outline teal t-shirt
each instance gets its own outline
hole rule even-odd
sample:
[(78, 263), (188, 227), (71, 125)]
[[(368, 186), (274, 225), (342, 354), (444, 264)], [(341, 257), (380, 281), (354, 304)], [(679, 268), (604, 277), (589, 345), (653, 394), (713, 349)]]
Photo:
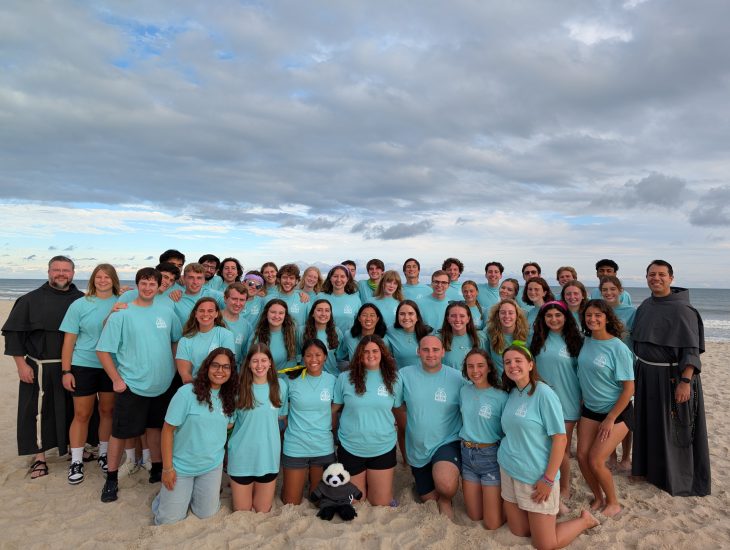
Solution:
[(377, 287), (376, 283), (375, 288), (371, 288), (369, 284), (369, 279), (364, 279), (366, 280), (357, 281), (358, 293), (361, 303), (365, 303), (369, 301), (373, 298), (374, 292)]
[(224, 414), (218, 390), (211, 390), (211, 403), (214, 409), (211, 411), (208, 404), (199, 402), (193, 391), (193, 384), (185, 384), (177, 390), (168, 407), (165, 418), (165, 422), (175, 427), (173, 446), (173, 465), (178, 475), (189, 477), (201, 475), (213, 470), (222, 464), (227, 434), (227, 426), (232, 419)]
[(449, 287), (446, 292), (446, 299), (449, 301), (463, 301), (463, 295), (461, 291), (462, 281), (453, 281), (449, 283)]
[(550, 331), (543, 347), (535, 358), (537, 369), (541, 379), (555, 391), (560, 401), (565, 421), (576, 421), (580, 419), (581, 392), (577, 371), (578, 359), (570, 356), (565, 342), (561, 334)]
[(358, 311), (362, 304), (358, 293), (337, 295), (333, 294), (319, 293), (315, 299), (325, 299), (329, 301), (331, 305), (333, 317), (336, 325), (343, 333), (347, 331), (351, 328)]
[(119, 374), (132, 392), (141, 396), (154, 397), (162, 394), (168, 389), (176, 372), (171, 344), (181, 338), (181, 326), (179, 320), (172, 309), (153, 302), (150, 306), (144, 307), (131, 303), (127, 309), (116, 312), (109, 316), (97, 345), (97, 351), (108, 352), (116, 355)]
[(462, 426), (458, 436), (463, 440), (478, 443), (498, 443), (504, 436), (501, 425), (501, 416), (508, 398), (508, 394), (502, 390), (492, 387), (480, 389), (475, 387), (472, 383), (467, 383), (460, 389), (460, 406)]
[[(166, 307), (173, 309), (174, 307), (174, 302), (169, 297), (169, 293), (178, 288), (174, 285), (162, 294), (157, 294), (154, 299), (154, 302)], [(125, 292), (118, 297), (117, 302), (129, 304), (139, 297), (138, 289), (134, 288)]]
[[(516, 388), (511, 389), (502, 414), (502, 429), (505, 435), (501, 442), (498, 452), (498, 464), (513, 478), (528, 484), (534, 484), (543, 476), (548, 464), (552, 443), (552, 435), (565, 433), (565, 429), (560, 402), (554, 391), (544, 383), (539, 382), (532, 396), (527, 395), (530, 388), (529, 384), (521, 391)], [(558, 470), (555, 481), (561, 476)]]
[(390, 451), (396, 446), (396, 436), (395, 421), (392, 409), (400, 405), (402, 393), (402, 384), (399, 377), (393, 385), (393, 394), (389, 393), (379, 370), (375, 371), (366, 370), (366, 391), (361, 395), (357, 395), (354, 386), (349, 379), (349, 372), (340, 373), (335, 386), (333, 404), (343, 405), (338, 432), (340, 444), (351, 454), (361, 457), (375, 457)]
[(496, 368), (499, 380), (501, 380), (504, 369), (503, 364), (502, 352), (511, 345), (514, 339), (512, 334), (503, 334), (504, 344), (504, 350), (498, 351), (493, 349), (488, 334), (485, 334), (486, 349)]
[[(340, 371), (337, 365), (337, 354), (340, 344), (343, 340), (343, 336), (339, 328), (335, 327), (336, 334), (338, 339), (338, 344), (335, 348), (330, 348), (327, 336), (326, 330), (318, 330), (316, 334), (316, 338), (323, 342), (327, 348), (328, 352), (324, 368), (325, 372), (329, 373), (335, 377), (339, 376)], [(299, 331), (299, 335), (298, 340), (300, 346), (303, 343), (304, 337), (304, 326)], [(301, 358), (301, 350), (300, 352), (300, 360)]]
[(237, 409), (234, 418), (235, 424), (227, 445), (228, 449), (228, 461), (227, 470), (229, 475), (241, 477), (246, 476), (260, 476), (279, 472), (281, 445), (278, 417), (285, 415), (287, 398), (287, 382), (279, 377), (279, 384), (282, 407), (278, 408), (273, 406), (269, 398), (269, 383), (252, 385), (256, 405), (252, 410)]
[(482, 330), (485, 326), (486, 322), (488, 318), (488, 312), (476, 305), (469, 306), (472, 317), (474, 324), (477, 330)]
[(478, 300), (483, 309), (485, 317), (488, 317), (491, 308), (500, 301), (499, 290), (499, 286), (495, 287), (490, 287), (488, 283), (477, 284), (477, 287), (479, 292), (478, 296)]
[(460, 373), (443, 365), (437, 373), (427, 373), (420, 364), (402, 369), (399, 374), (403, 382), (403, 401), (407, 409), (406, 446), (408, 460), (411, 466), (422, 467), (428, 463), (437, 449), (447, 443), (457, 441), (462, 426), (460, 408), (460, 389), (466, 382)]
[(265, 306), (264, 298), (260, 296), (256, 296), (253, 298), (249, 298), (246, 302), (244, 309), (241, 311), (240, 316), (244, 317), (250, 324), (254, 331)]
[(384, 322), (388, 330), (392, 328), (395, 320), (396, 310), (400, 302), (392, 297), (377, 298), (373, 296), (368, 301), (376, 306), (381, 313)]
[[(451, 349), (445, 353), (442, 363), (461, 372), (463, 365), (463, 361), (467, 354), (473, 347), (471, 339), (468, 334), (463, 335), (457, 335), (453, 336), (451, 344)], [(485, 349), (486, 344), (483, 333), (477, 333), (478, 339), (476, 348)]]
[(209, 280), (204, 283), (204, 288), (206, 288), (223, 293), (226, 289), (227, 286), (222, 277), (216, 274)]
[(618, 306), (613, 309), (614, 312), (623, 325), (624, 329), (621, 336), (622, 341), (631, 349), (633, 347), (631, 339), (631, 334), (633, 330), (634, 320), (636, 313), (636, 308), (630, 305), (619, 304)]
[(434, 290), (428, 285), (423, 283), (411, 284), (405, 283), (402, 288), (404, 298), (418, 302), (424, 297), (430, 295)]
[(192, 376), (195, 377), (202, 363), (212, 350), (222, 347), (230, 350), (235, 353), (235, 348), (234, 335), (229, 329), (215, 325), (211, 330), (205, 333), (199, 332), (193, 336), (189, 337), (184, 336), (179, 340), (177, 349), (176, 358), (191, 362), (192, 366)]
[(302, 304), (299, 289), (294, 288), (288, 295), (278, 290), (276, 294), (267, 295), (264, 300), (267, 303), (275, 298), (283, 300), (287, 305), (287, 310), (298, 328), (304, 327), (307, 319), (312, 301)]
[(288, 456), (295, 457), (317, 457), (329, 455), (334, 452), (331, 405), (333, 400), (336, 377), (326, 372), (322, 372), (320, 376), (314, 377), (304, 373), (293, 380), (288, 381), (288, 422), (284, 436), (283, 453)]
[(420, 365), (420, 359), (418, 355), (418, 340), (415, 332), (406, 332), (405, 330), (393, 328), (388, 331), (385, 336), (385, 342), (388, 346), (399, 370), (407, 366), (414, 365)]
[(103, 368), (96, 354), (96, 347), (103, 328), (103, 324), (117, 300), (117, 296), (112, 296), (105, 299), (101, 299), (95, 296), (85, 296), (78, 299), (70, 305), (59, 328), (59, 331), (77, 335), (72, 357), (72, 365), (93, 368)]
[(578, 358), (578, 375), (584, 404), (589, 410), (599, 413), (607, 413), (612, 409), (623, 390), (623, 381), (634, 380), (634, 358), (632, 353), (624, 343), (618, 338), (611, 338), (607, 340), (596, 340), (587, 336)]
[(363, 336), (353, 337), (350, 330), (346, 330), (344, 334), (337, 352), (337, 359), (341, 361), (350, 361), (354, 355), (355, 350), (357, 346), (362, 338)]
[(233, 333), (234, 341), (234, 351), (237, 365), (240, 365), (246, 356), (248, 342), (251, 337), (253, 330), (249, 322), (240, 314), (238, 321), (228, 321), (224, 316), (223, 320), (227, 328)]
[(430, 326), (436, 331), (442, 327), (444, 320), (444, 315), (449, 303), (449, 299), (437, 300), (431, 295), (427, 295), (417, 302), (424, 323)]
[(221, 310), (225, 309), (225, 301), (222, 293), (211, 289), (203, 287), (197, 294), (187, 294), (184, 290), (179, 301), (174, 302), (174, 310), (183, 327), (188, 320), (196, 302), (201, 298), (206, 297), (213, 297)]
[[(275, 368), (277, 371), (294, 366), (298, 363), (296, 359), (299, 354), (298, 343), (296, 343), (294, 356), (290, 359), (285, 344), (282, 330), (270, 332), (270, 339), (268, 346), (271, 352)], [(252, 345), (258, 342), (255, 333), (252, 333), (247, 345), (247, 349), (250, 350)]]

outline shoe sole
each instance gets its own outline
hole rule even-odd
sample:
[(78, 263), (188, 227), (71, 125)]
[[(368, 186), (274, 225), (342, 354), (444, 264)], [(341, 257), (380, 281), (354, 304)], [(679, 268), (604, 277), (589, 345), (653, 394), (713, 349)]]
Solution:
[(102, 493), (101, 498), (101, 502), (102, 502), (106, 503), (116, 501), (118, 498), (118, 494), (115, 492), (114, 494), (110, 494)]
[(68, 479), (68, 483), (71, 485), (75, 485), (79, 484), (83, 482), (85, 478), (83, 477), (80, 479), (74, 480)]

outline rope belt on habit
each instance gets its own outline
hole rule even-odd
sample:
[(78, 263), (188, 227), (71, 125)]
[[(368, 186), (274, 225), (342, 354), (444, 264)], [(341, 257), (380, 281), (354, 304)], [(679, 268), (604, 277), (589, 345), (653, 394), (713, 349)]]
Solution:
[(654, 366), (665, 367), (671, 367), (678, 366), (678, 363), (660, 363), (656, 362), (648, 361), (637, 356), (638, 360), (648, 365)]
[(27, 358), (36, 363), (38, 370), (37, 380), (39, 388), (39, 393), (38, 397), (36, 421), (36, 440), (38, 449), (42, 449), (42, 435), (41, 431), (42, 427), (42, 406), (44, 394), (43, 385), (43, 366), (47, 364), (60, 363), (62, 359), (50, 359), (40, 360), (28, 355)]

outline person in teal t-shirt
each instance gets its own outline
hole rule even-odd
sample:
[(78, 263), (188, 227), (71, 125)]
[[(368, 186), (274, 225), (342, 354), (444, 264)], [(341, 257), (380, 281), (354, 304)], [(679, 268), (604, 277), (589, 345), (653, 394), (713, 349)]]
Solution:
[(313, 302), (305, 325), (301, 327), (298, 334), (300, 342), (317, 338), (325, 344), (328, 350), (327, 355), (326, 362), (324, 366), (325, 371), (336, 377), (340, 374), (337, 362), (337, 352), (343, 340), (342, 332), (336, 327), (333, 319), (331, 306), (328, 300), (324, 299), (318, 299)]
[(245, 306), (241, 314), (249, 323), (252, 327), (256, 327), (262, 313), (265, 301), (262, 295), (263, 291), (264, 281), (259, 272), (253, 271), (249, 271), (244, 277), (243, 283), (246, 287), (248, 294)]
[(238, 383), (235, 373), (235, 355), (228, 348), (218, 348), (211, 351), (203, 361), (192, 384), (181, 386), (173, 397), (166, 412), (161, 439), (162, 463), (162, 486), (152, 505), (155, 525), (174, 523), (185, 518), (189, 509), (201, 519), (214, 515), (220, 507), (220, 489), (227, 432), (235, 410)]
[(470, 279), (462, 283), (461, 290), (463, 298), (471, 312), (474, 324), (477, 330), (481, 330), (484, 328), (486, 320), (488, 314), (488, 310), (483, 309), (481, 301), (479, 297), (480, 292), (476, 283)]
[[(112, 431), (109, 445), (107, 478), (101, 496), (102, 503), (117, 500), (119, 461), (127, 440), (146, 433), (151, 455), (152, 467), (149, 481), (156, 482), (161, 479), (162, 464), (160, 459), (159, 436), (164, 419), (164, 412), (176, 388), (173, 384), (175, 369), (173, 352), (174, 344), (181, 336), (180, 323), (172, 308), (162, 306), (155, 300), (161, 280), (161, 273), (152, 267), (139, 269), (135, 278), (139, 296), (128, 307), (109, 316), (96, 348), (99, 360), (112, 382), (116, 396), (113, 414)], [(116, 354), (116, 364), (111, 354)]]
[(578, 358), (583, 340), (575, 321), (564, 302), (552, 301), (543, 305), (539, 310), (534, 327), (534, 332), (530, 345), (530, 350), (536, 360), (536, 366), (542, 380), (554, 390), (560, 401), (564, 417), (567, 440), (566, 449), (560, 467), (560, 479), (561, 499), (570, 500), (570, 462), (569, 451), (575, 426), (580, 417), (581, 394), (577, 371)]
[(432, 327), (437, 328), (442, 326), (444, 319), (444, 314), (449, 302), (446, 293), (449, 286), (449, 275), (444, 271), (439, 270), (433, 273), (431, 279), (432, 293), (417, 301), (421, 315), (425, 323)]
[(501, 442), (498, 453), (502, 491), (508, 526), (513, 534), (520, 536), (531, 536), (533, 546), (540, 548), (556, 548), (566, 546), (582, 532), (599, 524), (598, 520), (587, 511), (583, 511), (579, 517), (557, 524), (560, 499), (559, 485), (554, 482), (560, 477), (559, 468), (567, 442), (561, 406), (558, 397), (548, 385), (540, 381), (533, 357), (523, 341), (515, 341), (503, 353), (504, 371), (502, 383), (509, 395), (501, 417), (503, 431), (505, 435)]
[(485, 345), (484, 335), (478, 333), (471, 312), (464, 301), (450, 303), (446, 310), (443, 324), (439, 332), (444, 347), (445, 353), (442, 363), (454, 369), (461, 370), (465, 356), (472, 348), (484, 349)]
[(378, 286), (374, 294), (366, 302), (374, 303), (378, 308), (382, 315), (387, 328), (391, 328), (395, 320), (396, 310), (400, 302), (404, 299), (401, 280), (399, 275), (396, 271), (390, 270), (384, 273), (380, 279)]
[(614, 276), (606, 276), (601, 278), (599, 287), (601, 296), (613, 309), (616, 316), (623, 326), (621, 334), (621, 339), (631, 350), (633, 346), (631, 339), (631, 333), (633, 329), (634, 321), (636, 314), (636, 309), (634, 306), (621, 303), (620, 298), (623, 288), (620, 280)]
[(376, 258), (368, 261), (366, 267), (369, 277), (368, 279), (357, 282), (358, 293), (361, 303), (366, 303), (373, 297), (377, 289), (385, 268), (383, 261)]
[(271, 293), (266, 295), (266, 302), (274, 298), (278, 298), (282, 300), (287, 304), (288, 312), (296, 324), (297, 329), (301, 330), (305, 323), (309, 313), (310, 307), (310, 298), (309, 294), (298, 290), (297, 285), (300, 279), (300, 272), (299, 267), (295, 264), (285, 264), (277, 271), (277, 293)]
[(329, 373), (323, 371), (328, 351), (326, 346), (320, 339), (309, 339), (304, 341), (302, 348), (302, 359), (306, 370), (289, 375), (288, 388), (288, 407), (287, 426), (284, 434), (282, 462), (283, 470), (283, 482), (281, 492), (281, 499), (284, 504), (300, 504), (308, 473), (310, 491), (317, 487), (325, 468), (336, 461), (334, 450), (331, 407), (334, 395), (336, 377)]
[(403, 273), (406, 281), (402, 288), (404, 298), (410, 300), (417, 301), (432, 293), (432, 288), (428, 285), (419, 281), (420, 275), (420, 263), (414, 258), (408, 258), (403, 265)]
[(222, 313), (216, 301), (211, 297), (199, 298), (182, 330), (183, 336), (178, 343), (176, 354), (176, 367), (183, 384), (190, 383), (195, 377), (202, 362), (213, 349), (226, 348), (235, 351), (234, 337), (232, 332), (225, 327), (222, 318)]
[(323, 285), (322, 290), (316, 297), (318, 299), (325, 299), (330, 302), (334, 319), (337, 326), (343, 333), (351, 328), (356, 314), (362, 304), (358, 291), (357, 284), (352, 280), (350, 271), (344, 266), (338, 265), (330, 269)]
[(227, 471), (231, 480), (233, 511), (269, 512), (274, 499), (276, 480), (279, 471), (281, 446), (279, 419), (286, 416), (287, 404), (287, 383), (277, 376), (271, 352), (265, 344), (257, 343), (250, 347), (240, 373), (239, 396), (237, 400), (233, 431), (228, 442), (228, 462)]
[[(500, 281), (505, 268), (500, 262), (494, 261), (490, 261), (485, 266), (485, 276), (487, 283), (478, 285), (479, 295), (479, 301), (482, 307), (485, 311), (485, 317), (488, 316), (490, 309), (499, 302), (502, 297), (500, 295)], [(517, 293), (517, 289), (515, 289), (515, 296)], [(513, 296), (505, 296), (508, 297), (515, 297)]]
[[(592, 290), (590, 297), (590, 299), (601, 299), (602, 297), (600, 286), (601, 279), (608, 276), (617, 277), (617, 273), (619, 269), (618, 264), (614, 261), (610, 259), (600, 259), (595, 265), (596, 271), (596, 275), (599, 281), (599, 287)], [(632, 306), (632, 300), (630, 294), (622, 288), (618, 299), (620, 304), (628, 306)]]
[(422, 501), (436, 500), (441, 513), (451, 518), (453, 514), (451, 500), (458, 490), (460, 469), (460, 454), (459, 432), (462, 426), (459, 402), (460, 391), (465, 382), (460, 372), (442, 364), (444, 350), (441, 340), (435, 336), (426, 336), (420, 340), (418, 351), (420, 363), (400, 370), (399, 374), (403, 383), (403, 397), (401, 405), (405, 407), (407, 419), (406, 426), (406, 444), (408, 460), (416, 483), (416, 489)]
[(462, 426), (459, 435), (461, 439), (462, 477), (462, 487), (467, 515), (474, 521), (482, 520), (485, 528), (491, 530), (499, 528), (505, 521), (501, 496), (499, 465), (497, 461), (498, 446), (503, 434), (501, 426), (501, 417), (508, 395), (499, 388), (496, 369), (484, 350), (476, 349), (469, 352), (465, 357), (462, 368), (462, 375), (472, 383), (462, 386), (460, 393), (460, 407)]
[(182, 325), (187, 321), (194, 306), (201, 297), (211, 297), (215, 299), (221, 309), (225, 308), (223, 293), (204, 287), (205, 279), (205, 267), (197, 263), (192, 263), (185, 266), (183, 274), (183, 281), (185, 286), (183, 291), (175, 290), (169, 294), (170, 299), (174, 302), (174, 309), (179, 319)]
[(515, 340), (526, 341), (528, 336), (528, 328), (525, 314), (513, 298), (503, 298), (490, 312), (485, 330), (488, 351), (498, 373), (498, 377), (501, 379), (503, 372), (502, 355), (504, 350)]
[(226, 306), (222, 313), (222, 319), (226, 327), (233, 333), (234, 339), (234, 351), (236, 358), (237, 365), (240, 365), (246, 355), (248, 342), (251, 336), (253, 329), (248, 321), (243, 317), (242, 312), (245, 307), (248, 295), (247, 288), (243, 283), (235, 282), (228, 286), (224, 293), (224, 298)]
[(273, 358), (275, 371), (279, 371), (296, 365), (298, 350), (296, 328), (294, 321), (288, 314), (287, 305), (283, 300), (276, 298), (266, 304), (258, 323), (249, 340), (248, 346), (249, 350), (254, 343), (261, 343), (267, 346)]
[(381, 338), (375, 335), (363, 336), (357, 347), (348, 372), (341, 373), (335, 385), (332, 414), (342, 411), (338, 432), (339, 437), (338, 460), (351, 475), (351, 481), (362, 493), (371, 505), (389, 506), (393, 501), (393, 481), (396, 462), (396, 434), (393, 409), (400, 404), (402, 387), (394, 361)]
[(387, 329), (381, 313), (377, 306), (372, 303), (366, 303), (361, 306), (350, 330), (345, 331), (344, 335), (337, 353), (338, 364), (339, 370), (344, 371), (349, 368), (349, 363), (353, 356), (356, 348), (363, 336), (375, 334), (382, 338), (386, 337)]
[(449, 286), (446, 292), (446, 296), (449, 301), (457, 301), (462, 299), (461, 287), (462, 283), (459, 279), (464, 270), (464, 265), (458, 258), (447, 258), (442, 264), (441, 269), (447, 273), (450, 281)]
[[(578, 460), (582, 473), (594, 495), (591, 509), (600, 509), (604, 515), (611, 517), (621, 512), (622, 508), (617, 497), (611, 472), (605, 462), (628, 433), (633, 417), (632, 397), (634, 393), (634, 358), (632, 353), (620, 339), (621, 325), (610, 306), (603, 300), (590, 300), (582, 314), (585, 331), (587, 335), (578, 359), (578, 374), (583, 400), (581, 419), (578, 426)], [(631, 461), (626, 452), (621, 461)]]
[(69, 484), (78, 484), (84, 480), (83, 459), (84, 444), (87, 440), (89, 423), (98, 395), (99, 424), (98, 428), (99, 446), (98, 463), (104, 472), (107, 468), (108, 444), (111, 433), (114, 396), (112, 381), (103, 369), (96, 353), (96, 348), (105, 321), (117, 301), (120, 291), (120, 283), (115, 268), (109, 264), (100, 264), (92, 271), (88, 285), (87, 295), (74, 301), (67, 310), (59, 329), (65, 335), (61, 353), (62, 381), (64, 388), (73, 394), (74, 417), (69, 430), (71, 457), (68, 476)]

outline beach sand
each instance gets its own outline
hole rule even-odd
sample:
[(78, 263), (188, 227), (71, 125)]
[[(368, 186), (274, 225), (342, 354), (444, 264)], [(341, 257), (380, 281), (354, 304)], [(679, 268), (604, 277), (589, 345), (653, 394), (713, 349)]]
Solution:
[[(35, 481), (25, 476), (31, 457), (18, 457), (16, 443), (17, 375), (13, 360), (2, 355), (0, 366), (5, 382), (0, 388), (0, 433), (6, 444), (0, 447), (0, 548), (156, 548), (171, 547), (196, 549), (229, 547), (310, 548), (530, 548), (529, 539), (514, 537), (505, 526), (491, 533), (466, 517), (460, 492), (455, 500), (456, 518), (453, 522), (439, 516), (435, 503), (421, 504), (415, 501), (410, 472), (399, 463), (396, 473), (395, 488), (398, 508), (375, 508), (365, 504), (358, 507), (358, 517), (349, 524), (338, 519), (328, 522), (317, 519), (313, 505), (283, 506), (278, 497), (270, 514), (231, 513), (230, 492), (224, 489), (221, 509), (215, 517), (202, 521), (191, 515), (183, 522), (169, 526), (151, 526), (150, 504), (160, 485), (150, 485), (143, 472), (120, 481), (119, 501), (105, 505), (98, 500), (104, 479), (95, 463), (87, 463), (85, 482), (75, 487), (66, 483), (67, 457), (49, 457), (50, 475)], [(616, 476), (617, 491), (626, 510), (617, 521), (599, 516), (603, 524), (578, 538), (570, 548), (730, 548), (730, 484), (730, 436), (723, 419), (730, 418), (730, 403), (724, 381), (716, 384), (713, 377), (727, 374), (723, 367), (730, 352), (729, 343), (710, 343), (703, 357), (703, 374), (713, 479), (713, 495), (708, 497), (674, 498), (646, 483), (631, 483), (626, 476)], [(573, 460), (571, 509), (574, 516), (589, 504), (589, 492)], [(4, 323), (13, 302), (0, 302), (0, 323)]]

